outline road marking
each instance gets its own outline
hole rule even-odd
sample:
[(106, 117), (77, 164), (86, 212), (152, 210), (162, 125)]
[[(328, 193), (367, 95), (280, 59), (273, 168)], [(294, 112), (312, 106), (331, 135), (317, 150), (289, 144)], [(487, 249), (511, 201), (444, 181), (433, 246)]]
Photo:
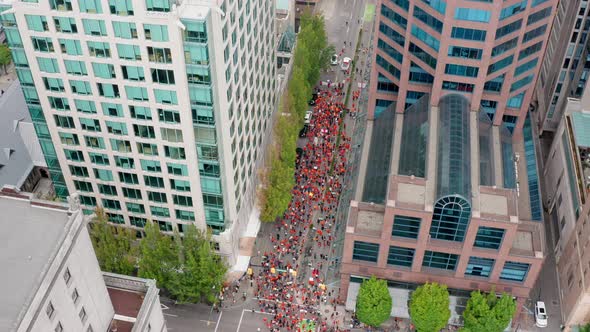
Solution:
[(161, 306), (162, 310), (166, 310), (170, 308), (169, 307), (161, 303)]
[(241, 325), (243, 317), (245, 310), (244, 308), (242, 311), (242, 312), (236, 332), (239, 332)]
[(353, 15), (353, 14), (352, 10), (350, 14), (350, 19), (352, 19)]
[(350, 30), (350, 26), (348, 26), (347, 29), (346, 34), (348, 34)]
[(216, 327), (214, 331), (215, 332), (217, 332), (219, 325), (221, 317), (223, 313), (223, 311), (220, 311), (220, 314), (217, 321)]
[(175, 317), (178, 317), (178, 315), (172, 314), (164, 313), (164, 315)]

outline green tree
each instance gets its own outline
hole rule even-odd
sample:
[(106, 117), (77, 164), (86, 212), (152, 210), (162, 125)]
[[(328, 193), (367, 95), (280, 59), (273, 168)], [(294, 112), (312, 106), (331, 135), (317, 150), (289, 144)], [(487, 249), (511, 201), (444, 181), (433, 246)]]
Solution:
[(356, 302), (356, 314), (359, 320), (365, 324), (370, 326), (377, 327), (387, 320), (390, 316), (392, 307), (392, 300), (385, 280), (378, 280), (373, 275), (370, 279), (364, 280), (360, 287)]
[(10, 64), (12, 60), (11, 57), (11, 52), (9, 47), (5, 44), (0, 44), (0, 65), (2, 65), (4, 70), (5, 75), (7, 72), (6, 66)]
[(513, 316), (516, 308), (516, 304), (513, 298), (508, 293), (503, 293), (501, 297), (497, 297), (494, 291), (487, 294), (478, 291), (472, 291), (470, 298), (467, 303), (465, 311), (463, 312), (464, 324), (463, 332), (500, 332), (505, 330)]
[(145, 236), (140, 243), (140, 257), (138, 263), (139, 268), (138, 275), (143, 278), (155, 279), (158, 287), (168, 289), (173, 287), (175, 275), (179, 269), (178, 243), (169, 236), (162, 234), (155, 223), (149, 222), (145, 226)]
[(135, 244), (135, 237), (132, 229), (121, 228), (108, 224), (106, 215), (102, 208), (95, 209), (95, 217), (91, 223), (89, 231), (93, 245), (101, 270), (120, 274), (131, 275), (134, 271), (137, 258), (137, 248)]
[(411, 318), (418, 332), (437, 332), (446, 326), (451, 314), (449, 307), (449, 294), (446, 285), (442, 285), (435, 283), (427, 283), (417, 288), (412, 294), (409, 309)]
[(582, 326), (580, 326), (579, 331), (580, 332), (590, 332), (590, 323), (587, 324)]

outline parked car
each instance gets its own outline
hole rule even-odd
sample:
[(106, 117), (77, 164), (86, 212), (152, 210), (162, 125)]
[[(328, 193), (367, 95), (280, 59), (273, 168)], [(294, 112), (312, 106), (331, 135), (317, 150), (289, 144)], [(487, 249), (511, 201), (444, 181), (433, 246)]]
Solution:
[(546, 311), (545, 303), (541, 301), (537, 301), (535, 305), (535, 313), (534, 311), (535, 317), (535, 325), (538, 327), (547, 327), (548, 323), (548, 319)]
[(305, 138), (307, 134), (308, 129), (308, 125), (306, 123), (300, 131), (299, 134), (300, 139), (301, 138)]
[(308, 110), (305, 115), (305, 123), (306, 125), (310, 124), (312, 116), (312, 110)]
[(349, 69), (352, 61), (351, 58), (347, 57), (345, 57), (342, 62), (341, 65), (341, 69), (344, 71), (350, 70)]
[(330, 61), (331, 61), (331, 65), (338, 65), (339, 56), (337, 54), (333, 54)]

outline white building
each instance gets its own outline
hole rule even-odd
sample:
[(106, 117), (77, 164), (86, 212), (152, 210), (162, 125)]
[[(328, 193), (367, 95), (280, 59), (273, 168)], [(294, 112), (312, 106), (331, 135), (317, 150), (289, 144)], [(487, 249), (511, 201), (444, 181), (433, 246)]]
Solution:
[(3, 230), (0, 234), (1, 247), (0, 258), (3, 268), (0, 286), (3, 295), (0, 301), (0, 331), (14, 332), (78, 331), (82, 332), (103, 331), (134, 332), (144, 331), (161, 332), (166, 330), (155, 281), (101, 272), (92, 245), (86, 226), (87, 221), (79, 207), (73, 204), (68, 212), (68, 206), (64, 204), (33, 199), (31, 194), (24, 194), (15, 189), (4, 187), (0, 192), (0, 225)]
[(86, 213), (91, 213), (95, 206), (104, 207), (111, 222), (142, 230), (147, 220), (154, 220), (165, 232), (182, 231), (192, 222), (200, 229), (211, 228), (221, 253), (232, 266), (238, 262), (240, 237), (256, 235), (258, 220), (254, 205), (256, 195), (257, 173), (270, 132), (270, 122), (276, 99), (275, 66), (274, 4), (266, 0), (53, 0), (25, 1), (1, 0), (2, 19), (21, 83), (58, 195), (64, 198), (68, 192), (79, 191)]

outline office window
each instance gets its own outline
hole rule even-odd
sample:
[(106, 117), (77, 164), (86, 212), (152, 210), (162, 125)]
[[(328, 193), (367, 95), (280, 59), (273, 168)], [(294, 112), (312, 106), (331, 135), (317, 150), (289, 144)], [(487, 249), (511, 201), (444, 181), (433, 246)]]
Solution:
[(122, 105), (118, 104), (101, 102), (101, 106), (104, 115), (115, 117), (123, 117), (124, 115), (122, 107)]
[(539, 42), (534, 44), (520, 51), (519, 54), (518, 60), (521, 60), (541, 50), (543, 44), (543, 40)]
[(187, 196), (179, 195), (172, 195), (174, 204), (177, 205), (191, 207), (193, 206), (193, 202), (191, 197)]
[(145, 138), (155, 138), (155, 131), (153, 127), (144, 125), (133, 124), (133, 127), (135, 136)]
[(496, 250), (500, 248), (505, 230), (503, 229), (480, 226), (478, 230), (474, 244), (474, 248), (475, 247), (490, 249), (494, 249)]
[(407, 21), (404, 17), (400, 15), (390, 8), (384, 4), (382, 4), (381, 7), (381, 13), (382, 17), (384, 17), (388, 18), (391, 22), (396, 24), (405, 30), (407, 26)]
[(216, 194), (220, 195), (222, 191), (221, 190), (221, 183), (220, 179), (215, 179), (203, 177), (202, 179), (201, 177), (201, 190), (206, 193), (215, 194)]
[(120, 59), (133, 60), (141, 60), (141, 53), (139, 47), (140, 46), (134, 45), (120, 44), (116, 44), (117, 52)]
[(82, 152), (81, 151), (64, 149), (64, 153), (66, 157), (67, 160), (79, 162), (83, 162), (84, 160), (84, 156)]
[(79, 112), (91, 114), (95, 114), (96, 110), (95, 105), (93, 101), (85, 100), (81, 100), (75, 99), (74, 102), (75, 102), (76, 110)]
[(412, 34), (434, 50), (438, 51), (440, 46), (440, 44), (439, 40), (427, 32), (415, 25), (412, 25)]
[(526, 263), (514, 262), (510, 261), (506, 261), (504, 265), (503, 269), (500, 275), (500, 279), (509, 281), (524, 282), (528, 273), (531, 264)]
[[(134, 213), (145, 214), (145, 208), (143, 204), (134, 203), (128, 202), (126, 202), (126, 207), (128, 211)], [(142, 227), (144, 226), (139, 226)]]
[[(172, 70), (156, 69), (152, 68), (151, 71), (152, 80), (154, 83), (167, 84), (173, 84), (175, 83), (174, 74)], [(207, 74), (208, 76), (208, 72), (207, 70)]]
[(167, 170), (169, 174), (174, 175), (184, 176), (188, 176), (188, 169), (186, 165), (179, 164), (173, 163), (167, 163)]
[(134, 13), (133, 9), (132, 0), (108, 0), (110, 12), (112, 14), (123, 16), (132, 16)]
[(77, 166), (69, 165), (69, 169), (72, 176), (85, 177), (89, 177), (89, 173), (87, 168), (82, 166)]
[(409, 74), (409, 80), (413, 82), (416, 82), (430, 84), (434, 81), (434, 77), (422, 68), (412, 61), (411, 64)]
[(140, 120), (152, 120), (151, 110), (147, 107), (137, 106), (130, 105), (129, 108), (130, 114), (132, 118)]
[[(145, 227), (146, 222), (147, 224), (147, 220), (146, 218), (131, 216), (129, 216), (130, 222), (131, 225), (134, 226), (142, 228)], [(146, 212), (141, 212), (144, 213)]]
[[(172, 59), (171, 52), (169, 48), (158, 48), (149, 46), (147, 47), (148, 53), (148, 57), (149, 61), (159, 63), (172, 63)], [(193, 62), (188, 62), (191, 63)]]
[[(102, 184), (98, 184), (99, 192), (102, 194), (110, 196), (117, 196), (117, 191), (115, 186)], [(112, 173), (111, 176), (112, 178)]]
[(153, 202), (160, 203), (167, 203), (167, 198), (165, 193), (148, 191), (148, 199)]
[(103, 138), (99, 137), (84, 136), (86, 146), (90, 148), (100, 149), (104, 149), (106, 148)]
[(501, 74), (503, 75), (498, 76), (495, 78), (485, 82), (484, 87), (484, 91), (500, 93), (504, 82), (505, 74)]
[(83, 81), (73, 80), (69, 81), (72, 92), (77, 94), (84, 95), (92, 95), (92, 91), (89, 82)]
[[(211, 84), (211, 79), (209, 69), (206, 67), (190, 66), (186, 66), (187, 73), (187, 77), (188, 83), (203, 84)], [(171, 80), (165, 81), (162, 82), (173, 82), (171, 83), (162, 83), (165, 84), (174, 84), (174, 76), (171, 76)], [(152, 75), (154, 75), (154, 69), (152, 69)]]
[(483, 50), (481, 49), (464, 47), (456, 46), (449, 46), (448, 51), (448, 56), (463, 58), (476, 59), (480, 60), (482, 56)]
[(164, 146), (165, 153), (166, 157), (173, 159), (182, 159), (182, 160), (186, 158), (184, 148), (180, 147), (174, 147)]
[(379, 31), (404, 48), (405, 44), (405, 37), (400, 34), (396, 31), (391, 28), (387, 25), (385, 23), (381, 22), (379, 26)]
[(83, 205), (95, 207), (97, 204), (96, 198), (94, 197), (92, 197), (80, 195), (80, 200)]
[(194, 221), (195, 219), (194, 212), (181, 210), (176, 209), (175, 212), (176, 218), (182, 220)]
[(131, 66), (121, 66), (121, 68), (123, 75), (124, 79), (134, 81), (145, 81), (145, 78), (144, 71), (143, 67)]
[(516, 37), (501, 44), (500, 44), (492, 49), (492, 56), (497, 56), (502, 54), (514, 48), (518, 43), (518, 37)]
[(149, 160), (142, 160), (144, 159), (140, 160), (141, 168), (143, 171), (154, 172), (158, 172), (158, 173), (162, 171), (161, 166), (159, 161)]
[(92, 163), (99, 165), (107, 166), (110, 164), (108, 156), (105, 154), (89, 152), (89, 156)]
[(442, 88), (446, 90), (450, 90), (462, 92), (467, 92), (472, 93), (474, 89), (474, 84), (465, 83), (459, 82), (447, 81), (443, 81)]
[(458, 27), (453, 27), (452, 30), (451, 37), (457, 39), (461, 39), (477, 41), (485, 41), (486, 35), (486, 31), (484, 30), (471, 29)]
[(435, 69), (437, 64), (437, 60), (427, 52), (422, 49), (413, 43), (410, 42), (409, 49), (410, 52), (430, 66), (431, 68)]
[(53, 43), (51, 39), (52, 38), (36, 37), (31, 37), (31, 39), (33, 46), (34, 50), (40, 52), (51, 53), (55, 51)]
[(509, 56), (489, 65), (487, 73), (488, 75), (505, 68), (506, 67), (512, 64), (514, 56), (512, 55)]
[[(106, 214), (108, 221), (117, 224), (125, 224), (125, 221), (123, 216), (119, 214), (116, 214), (111, 212), (107, 212)], [(103, 198), (103, 202), (105, 201)], [(117, 203), (119, 203), (118, 201)], [(117, 210), (119, 210), (118, 208)]]
[(41, 72), (54, 73), (59, 73), (59, 67), (56, 59), (51, 58), (47, 58), (37, 57), (37, 61)]
[(526, 9), (527, 3), (528, 0), (524, 0), (524, 1), (519, 2), (507, 7), (502, 9), (500, 13), (500, 20), (502, 20), (510, 17), (524, 11)]
[(105, 121), (106, 126), (109, 133), (116, 135), (128, 135), (128, 133), (127, 128), (125, 123), (110, 121)]
[(414, 11), (413, 16), (424, 23), (431, 27), (434, 30), (440, 33), (442, 32), (443, 24), (442, 22), (426, 12), (419, 7), (418, 6), (414, 6)]
[(106, 181), (113, 181), (113, 176), (111, 171), (110, 170), (98, 169), (94, 168), (96, 169), (93, 169), (95, 177), (99, 180)]
[(469, 259), (465, 274), (466, 275), (481, 277), (489, 278), (494, 266), (495, 260), (487, 258), (483, 258), (471, 256)]
[(110, 58), (111, 54), (110, 53), (110, 48), (109, 43), (104, 42), (100, 42), (88, 41), (87, 44), (89, 51), (90, 56), (101, 57), (106, 58)]
[(65, 11), (71, 11), (72, 9), (71, 0), (49, 0), (50, 7), (52, 10)]
[(154, 93), (156, 101), (156, 102), (160, 103), (165, 104), (177, 105), (178, 103), (177, 96), (175, 91), (168, 90), (154, 89)]
[(138, 142), (137, 145), (138, 153), (150, 156), (157, 156), (158, 152), (157, 145), (155, 144), (146, 143)]
[(389, 73), (393, 76), (399, 79), (401, 73), (399, 69), (398, 69), (392, 64), (378, 54), (376, 57), (376, 63), (384, 70)]
[(454, 18), (458, 20), (472, 21), (477, 22), (489, 22), (491, 15), (490, 11), (472, 8), (455, 8), (455, 14)]
[(84, 76), (88, 74), (87, 71), (85, 64), (83, 61), (68, 60), (64, 60), (64, 64), (66, 69), (66, 71), (68, 74)]
[(157, 216), (166, 217), (170, 217), (170, 213), (168, 208), (152, 206), (150, 206), (150, 211), (152, 215)]
[[(186, 28), (184, 32), (184, 40), (188, 42), (205, 43), (207, 42), (207, 36), (206, 25), (204, 21), (191, 21), (183, 20), (183, 24), (184, 24)], [(249, 32), (250, 23), (248, 23), (248, 34)]]
[(125, 86), (125, 88), (126, 94), (128, 99), (142, 101), (147, 101), (148, 99), (147, 89), (142, 87)]
[(85, 192), (93, 192), (93, 188), (91, 183), (89, 182), (77, 180), (75, 180), (73, 181), (76, 189)]
[(51, 78), (43, 77), (43, 82), (46, 89), (47, 90), (57, 92), (64, 92), (65, 90), (64, 84), (62, 79), (56, 78)]
[(102, 199), (103, 206), (108, 209), (121, 210), (121, 205), (119, 201), (108, 199)]
[(76, 134), (66, 133), (59, 132), (60, 142), (65, 145), (77, 146), (80, 144), (78, 136)]
[(520, 19), (516, 21), (508, 24), (497, 29), (495, 39), (497, 40), (520, 29), (522, 25), (522, 19)]
[[(191, 182), (182, 180), (174, 179), (170, 179), (170, 183), (171, 189), (179, 191), (182, 191), (187, 192), (191, 190), (190, 187), (190, 183)], [(209, 195), (202, 195), (205, 196), (211, 196)], [(207, 205), (206, 202), (205, 205)]]
[(146, 0), (146, 8), (148, 11), (165, 12), (170, 12), (171, 8), (169, 0)]
[(118, 86), (114, 84), (102, 83), (97, 83), (97, 87), (99, 92), (99, 95), (104, 97), (111, 98), (118, 98), (120, 95)]
[(81, 12), (91, 13), (94, 14), (98, 14), (103, 13), (101, 4), (101, 0), (79, 0), (78, 2), (80, 9)]
[(547, 25), (544, 25), (529, 31), (524, 34), (522, 41), (522, 43), (525, 43), (531, 40), (544, 35), (547, 29)]
[(56, 126), (63, 128), (75, 128), (75, 124), (73, 118), (69, 116), (62, 116), (54, 114), (53, 116), (56, 124)]
[(150, 24), (144, 24), (144, 29), (145, 37), (147, 40), (151, 40), (159, 42), (162, 42), (169, 41), (168, 34), (167, 26), (162, 25)]
[(46, 17), (45, 16), (35, 15), (24, 15), (29, 30), (42, 32), (47, 31), (49, 31)]
[(62, 53), (75, 56), (82, 55), (83, 55), (83, 53), (81, 45), (79, 41), (78, 40), (62, 39), (58, 39), (60, 45), (60, 49)]
[(169, 142), (177, 143), (181, 143), (183, 142), (183, 138), (182, 131), (177, 129), (165, 128), (160, 128), (161, 134), (162, 139)]
[(544, 9), (538, 11), (528, 16), (527, 22), (527, 26), (535, 23), (547, 17), (551, 14), (552, 8), (551, 6)]
[(112, 64), (102, 63), (94, 63), (93, 61), (92, 65), (94, 74), (97, 77), (107, 79), (116, 78), (114, 67)]
[(446, 64), (445, 69), (445, 73), (447, 74), (460, 76), (473, 77), (477, 77), (479, 69), (478, 67), (465, 66), (461, 65), (451, 64)]
[(436, 10), (440, 13), (444, 15), (446, 11), (446, 2), (443, 0), (423, 0), (421, 1), (427, 4), (432, 8)]
[(410, 267), (412, 266), (413, 258), (414, 260), (415, 249), (394, 246), (390, 246), (389, 249), (387, 263), (389, 265), (399, 266)]
[[(123, 194), (124, 196), (131, 199), (142, 199), (141, 191), (138, 189), (133, 189), (124, 187), (122, 188)], [(128, 182), (128, 183), (133, 184), (135, 183), (132, 183)]]
[(388, 44), (388, 43), (383, 40), (379, 38), (378, 41), (378, 48), (382, 50), (391, 57), (399, 63), (401, 64), (403, 60), (403, 55), (394, 48)]
[(134, 169), (134, 159), (132, 158), (116, 156), (114, 156), (115, 160), (116, 166), (127, 169)]
[(114, 151), (126, 153), (132, 152), (131, 145), (129, 141), (124, 140), (112, 139), (111, 137), (110, 141), (111, 147)]
[(82, 22), (85, 34), (95, 36), (106, 36), (107, 34), (106, 28), (105, 24), (103, 20), (86, 19), (82, 19)]
[(353, 260), (358, 260), (363, 261), (372, 262), (376, 263), (378, 259), (379, 249), (379, 244), (359, 241), (354, 241), (353, 254)]
[(425, 251), (422, 267), (427, 267), (448, 270), (455, 270), (459, 259), (458, 255), (440, 252), (429, 251)]
[(138, 37), (137, 31), (135, 23), (129, 22), (121, 22), (113, 21), (112, 23), (115, 36), (116, 37), (126, 39), (137, 39)]
[(513, 92), (527, 85), (533, 81), (534, 76), (535, 75), (531, 74), (513, 83), (511, 86), (510, 92)]
[(514, 76), (516, 77), (517, 76), (534, 68), (535, 68), (538, 62), (538, 58), (539, 57), (535, 58), (534, 59), (522, 64), (515, 68)]

